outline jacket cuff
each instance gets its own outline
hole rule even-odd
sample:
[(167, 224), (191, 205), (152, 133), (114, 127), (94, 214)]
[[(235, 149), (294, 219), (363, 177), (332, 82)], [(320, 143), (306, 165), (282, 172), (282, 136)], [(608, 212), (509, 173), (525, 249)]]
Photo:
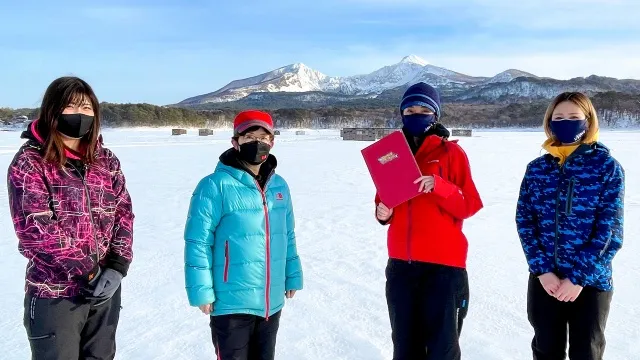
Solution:
[(94, 280), (99, 277), (101, 270), (99, 265), (95, 264), (93, 268), (88, 272), (77, 277), (76, 279), (80, 281), (82, 284), (86, 285), (90, 283)]
[(303, 281), (301, 276), (295, 276), (297, 277), (287, 278), (285, 281), (285, 291), (294, 290), (298, 291), (303, 289)]
[(108, 256), (105, 265), (106, 268), (109, 268), (117, 271), (123, 275), (123, 277), (126, 277), (130, 263), (124, 257), (117, 255), (113, 254)]
[(583, 288), (589, 285), (584, 277), (575, 276), (575, 274), (570, 274), (566, 277), (571, 281), (572, 284), (581, 286)]
[(216, 300), (213, 288), (212, 287), (208, 287), (196, 286), (198, 287), (191, 288), (187, 287), (187, 295), (190, 306), (196, 307), (209, 304), (214, 304)]
[(457, 190), (458, 190), (456, 186), (443, 179), (437, 175), (433, 175), (434, 179), (434, 187), (432, 192), (437, 195), (443, 198), (447, 198), (451, 195)]
[(537, 278), (538, 277), (547, 273), (554, 273), (554, 269), (552, 268), (538, 266), (534, 267), (529, 266), (529, 272)]

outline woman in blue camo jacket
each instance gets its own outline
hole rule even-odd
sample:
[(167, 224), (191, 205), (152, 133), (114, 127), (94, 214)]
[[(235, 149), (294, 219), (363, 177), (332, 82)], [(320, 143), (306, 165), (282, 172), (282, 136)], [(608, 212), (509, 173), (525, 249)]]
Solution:
[(597, 114), (590, 99), (582, 93), (568, 92), (556, 97), (546, 111), (543, 125), (548, 138), (542, 146), (548, 153), (529, 163), (521, 185), (516, 217), (517, 229), (530, 271), (527, 307), (528, 317), (535, 333), (532, 343), (533, 358), (537, 360), (565, 360), (567, 339), (569, 343), (569, 357), (573, 360), (602, 359), (605, 347), (604, 332), (613, 292), (611, 261), (622, 245), (623, 228), (624, 169), (612, 156), (608, 148), (598, 141), (599, 131)]

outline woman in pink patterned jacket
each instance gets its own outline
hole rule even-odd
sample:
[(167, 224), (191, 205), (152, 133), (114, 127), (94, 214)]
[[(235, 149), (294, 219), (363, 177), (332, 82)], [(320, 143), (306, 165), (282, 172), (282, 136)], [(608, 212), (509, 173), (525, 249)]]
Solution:
[(64, 77), (56, 80), (48, 87), (41, 106), (39, 119), (30, 124), (21, 137), (28, 139), (17, 153), (8, 170), (8, 185), (10, 209), (21, 253), (27, 258), (25, 310), (24, 323), (34, 360), (114, 359), (115, 355), (115, 335), (120, 309), (120, 282), (125, 275), (132, 258), (133, 211), (119, 161), (111, 151), (103, 147), (100, 135), (100, 118), (99, 103), (91, 87), (83, 80), (73, 77)]

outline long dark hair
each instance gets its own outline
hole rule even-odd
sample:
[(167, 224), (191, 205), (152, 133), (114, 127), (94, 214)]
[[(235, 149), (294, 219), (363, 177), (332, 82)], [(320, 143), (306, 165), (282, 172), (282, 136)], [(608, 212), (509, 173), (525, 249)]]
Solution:
[(62, 135), (56, 130), (58, 118), (69, 104), (80, 104), (86, 100), (90, 100), (94, 113), (94, 122), (89, 132), (81, 139), (80, 147), (83, 151), (81, 157), (85, 164), (91, 164), (95, 159), (96, 150), (100, 129), (100, 112), (98, 100), (93, 90), (88, 83), (81, 79), (76, 77), (62, 77), (53, 81), (46, 90), (40, 109), (39, 118), (36, 125), (37, 130), (39, 134), (44, 140), (44, 157), (45, 161), (56, 163), (63, 167), (67, 159)]

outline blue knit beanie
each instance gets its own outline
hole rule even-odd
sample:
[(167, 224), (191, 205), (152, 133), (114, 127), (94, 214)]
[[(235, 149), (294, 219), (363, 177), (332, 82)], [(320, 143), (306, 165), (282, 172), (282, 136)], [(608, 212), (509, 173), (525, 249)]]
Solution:
[(441, 112), (440, 107), (440, 97), (438, 91), (433, 87), (423, 82), (420, 82), (409, 87), (404, 94), (400, 105), (401, 115), (405, 108), (413, 106), (423, 106), (432, 110), (438, 119), (440, 119)]

